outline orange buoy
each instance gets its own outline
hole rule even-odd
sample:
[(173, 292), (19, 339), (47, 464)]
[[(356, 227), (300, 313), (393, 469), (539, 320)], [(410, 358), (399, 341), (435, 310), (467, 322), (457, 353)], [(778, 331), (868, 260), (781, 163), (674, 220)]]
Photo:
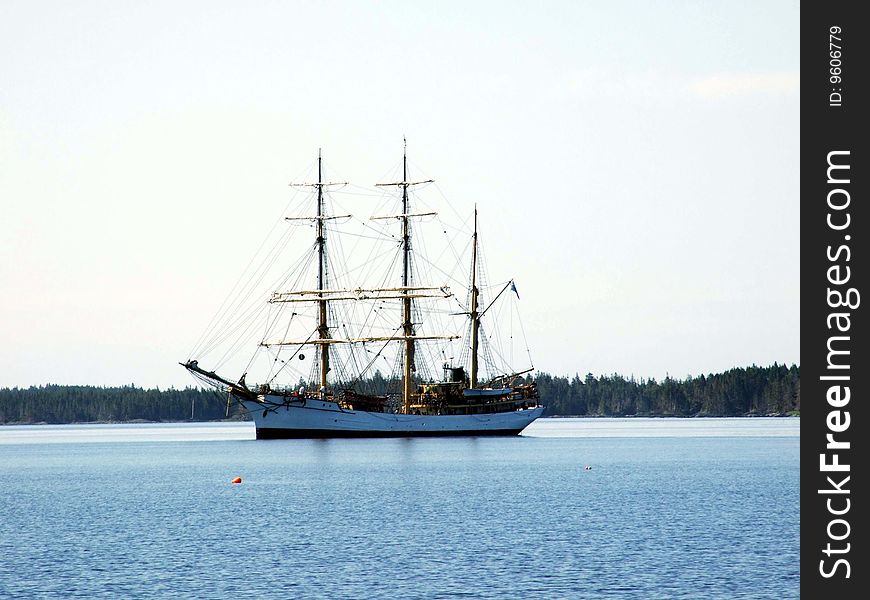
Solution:
[(242, 478), (238, 476), (231, 480), (232, 485), (233, 484), (238, 484), (242, 483)]

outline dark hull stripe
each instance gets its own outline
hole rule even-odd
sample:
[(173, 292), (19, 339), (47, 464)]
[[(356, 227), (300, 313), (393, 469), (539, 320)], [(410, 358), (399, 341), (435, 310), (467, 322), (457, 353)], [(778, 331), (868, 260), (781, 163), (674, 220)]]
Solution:
[(360, 431), (329, 429), (297, 429), (275, 428), (256, 428), (256, 439), (280, 439), (343, 438), (427, 437), (466, 436), (511, 436), (518, 435), (524, 427), (517, 429), (480, 430), (430, 431)]

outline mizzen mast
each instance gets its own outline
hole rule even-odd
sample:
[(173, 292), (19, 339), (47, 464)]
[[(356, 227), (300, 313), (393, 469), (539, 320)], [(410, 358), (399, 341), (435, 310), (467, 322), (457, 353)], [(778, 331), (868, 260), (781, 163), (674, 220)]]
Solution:
[(480, 316), (478, 313), (478, 300), (479, 292), (476, 279), (477, 273), (477, 255), (478, 243), (477, 220), (477, 209), (475, 205), (474, 216), (474, 227), (472, 256), (471, 279), (471, 303), (469, 316), (471, 321), (471, 353), (470, 376), (470, 388), (477, 388), (478, 366), (478, 356), (479, 334)]

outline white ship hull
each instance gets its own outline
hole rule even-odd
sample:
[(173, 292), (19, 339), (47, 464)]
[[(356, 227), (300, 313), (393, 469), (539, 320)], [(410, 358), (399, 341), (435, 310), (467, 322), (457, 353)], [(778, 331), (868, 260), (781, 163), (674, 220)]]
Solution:
[(263, 401), (245, 400), (241, 401), (255, 421), (257, 439), (356, 437), (456, 436), (463, 435), (516, 435), (542, 414), (544, 407), (540, 406), (512, 411), (471, 415), (412, 415), (348, 410), (340, 408), (336, 402), (314, 399), (284, 403), (285, 398), (266, 396)]

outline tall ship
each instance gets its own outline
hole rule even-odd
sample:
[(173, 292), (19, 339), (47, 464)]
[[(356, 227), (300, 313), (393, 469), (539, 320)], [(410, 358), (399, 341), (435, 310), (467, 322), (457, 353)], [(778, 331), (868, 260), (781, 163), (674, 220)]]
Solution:
[[(257, 439), (294, 438), (517, 435), (544, 411), (535, 383), (527, 378), (533, 369), (517, 307), (519, 295), (513, 279), (490, 284), (483, 265), (476, 205), (462, 226), (447, 225), (418, 191), (434, 187), (431, 179), (410, 180), (406, 143), (397, 180), (365, 188), (324, 180), (322, 155), (318, 152), (315, 181), (291, 184), (297, 191), (287, 209), (295, 211), (273, 227), (275, 240), (258, 251), (261, 261), (242, 276), (185, 362), (179, 363), (201, 381), (226, 393), (228, 402), (237, 401), (254, 419)], [(347, 206), (360, 210), (375, 202), (375, 214), (366, 218), (355, 217)], [(519, 371), (509, 365), (518, 345), (525, 362)], [(297, 255), (289, 261), (284, 254), (295, 249)]]

